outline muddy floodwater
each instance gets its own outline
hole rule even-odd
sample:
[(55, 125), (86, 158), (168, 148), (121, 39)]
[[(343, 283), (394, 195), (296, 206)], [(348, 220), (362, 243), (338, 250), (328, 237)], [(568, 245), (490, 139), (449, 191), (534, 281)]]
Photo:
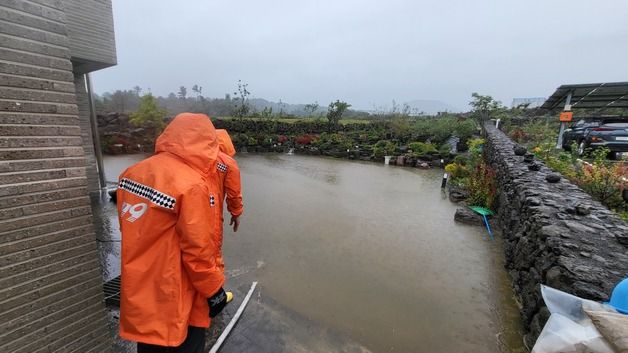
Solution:
[[(373, 352), (523, 352), (519, 314), (503, 264), (503, 255), (500, 240), (489, 242), (484, 228), (461, 225), (452, 221), (456, 206), (449, 201), (440, 189), (442, 170), (421, 170), (367, 163), (303, 156), (270, 154), (266, 155), (240, 154), (237, 158), (241, 168), (245, 209), (239, 233), (225, 230), (224, 249), (228, 279), (227, 288), (252, 280), (259, 281), (260, 293), (305, 320), (352, 341)], [(113, 181), (124, 168), (144, 156), (106, 157), (107, 179)], [(108, 266), (112, 276), (116, 276), (115, 245)]]

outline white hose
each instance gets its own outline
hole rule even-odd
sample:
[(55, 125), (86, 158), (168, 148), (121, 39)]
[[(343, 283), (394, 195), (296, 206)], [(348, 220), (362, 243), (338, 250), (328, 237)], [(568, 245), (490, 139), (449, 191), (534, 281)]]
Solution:
[(216, 342), (209, 352), (210, 353), (217, 353), (223, 343), (239, 319), (247, 305), (256, 287), (258, 282), (253, 282), (248, 292), (236, 313), (224, 330), (221, 334)]

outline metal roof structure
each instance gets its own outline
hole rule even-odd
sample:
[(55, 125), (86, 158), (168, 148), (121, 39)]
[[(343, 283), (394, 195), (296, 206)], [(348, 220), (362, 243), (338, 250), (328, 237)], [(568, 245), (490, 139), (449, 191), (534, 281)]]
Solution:
[(576, 84), (562, 85), (542, 104), (541, 108), (551, 110), (558, 108), (563, 108), (570, 93), (571, 93), (571, 109), (590, 109), (613, 108), (628, 108), (628, 82), (615, 82), (612, 83)]

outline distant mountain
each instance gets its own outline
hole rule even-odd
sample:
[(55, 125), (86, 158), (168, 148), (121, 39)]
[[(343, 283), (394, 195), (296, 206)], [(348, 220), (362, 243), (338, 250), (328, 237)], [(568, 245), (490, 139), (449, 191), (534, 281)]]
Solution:
[(461, 112), (462, 110), (456, 107), (450, 105), (438, 100), (428, 100), (419, 99), (404, 103), (409, 105), (413, 113), (424, 113), (429, 115), (433, 115), (440, 112)]

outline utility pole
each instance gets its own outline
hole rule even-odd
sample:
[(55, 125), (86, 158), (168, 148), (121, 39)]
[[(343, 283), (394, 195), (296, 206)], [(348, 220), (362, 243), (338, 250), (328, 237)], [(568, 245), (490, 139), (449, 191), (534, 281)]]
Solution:
[(85, 76), (87, 87), (87, 91), (90, 111), (91, 129), (92, 136), (97, 164), (97, 168), (98, 172), (100, 187), (101, 189), (106, 187), (106, 183), (102, 152), (101, 147), (98, 130), (98, 125), (93, 96), (93, 91), (89, 72)]
[[(570, 117), (569, 120), (563, 120), (563, 114), (561, 114), (561, 120), (559, 134), (557, 139), (556, 148), (557, 149), (561, 149), (562, 147), (563, 140), (563, 136), (565, 129), (565, 128), (567, 121), (571, 121), (571, 114), (566, 114)], [(565, 101), (563, 112), (571, 112), (571, 105), (572, 91), (569, 91), (569, 92)]]

